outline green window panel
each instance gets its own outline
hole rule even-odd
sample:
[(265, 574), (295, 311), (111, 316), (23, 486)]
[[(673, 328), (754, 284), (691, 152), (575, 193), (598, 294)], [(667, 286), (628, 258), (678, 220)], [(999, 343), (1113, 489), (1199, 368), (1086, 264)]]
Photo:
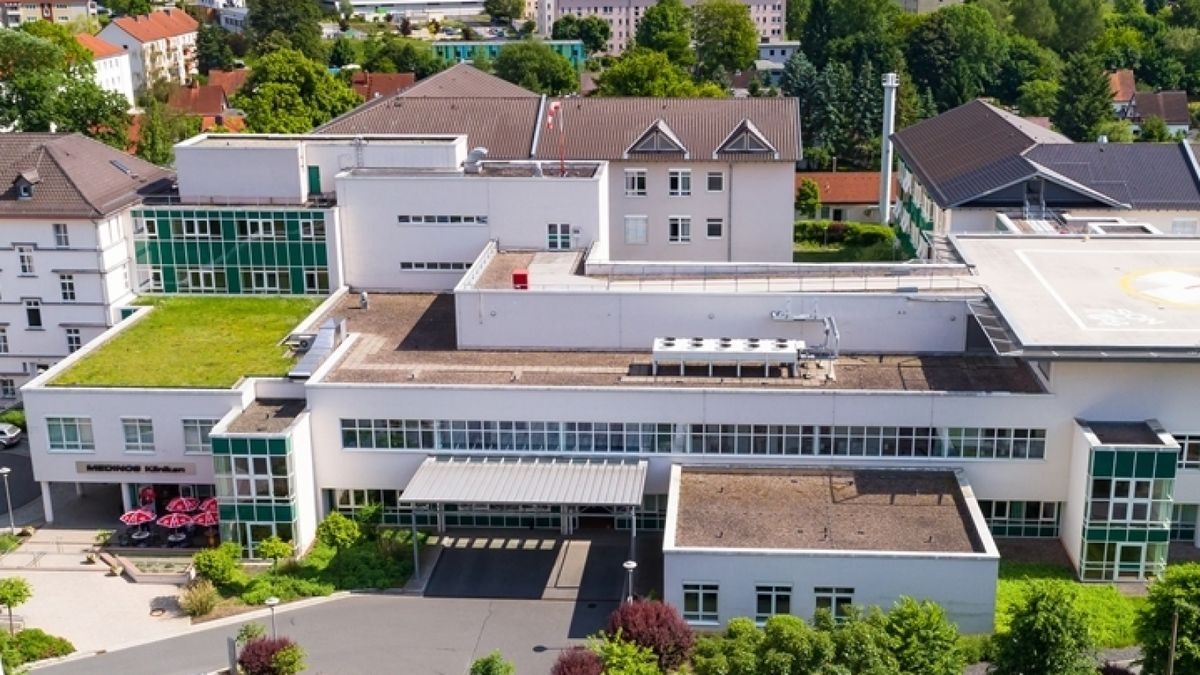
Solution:
[(236, 506), (227, 504), (221, 504), (219, 507), (219, 516), (222, 521), (233, 521), (237, 519), (237, 511)]
[(285, 255), (290, 264), (295, 265), (300, 265), (304, 264), (304, 244), (297, 241), (285, 243), (285, 251), (281, 255)]
[(274, 512), (273, 517), (276, 522), (291, 522), (295, 519), (294, 514), (294, 509), (292, 505), (275, 505), (273, 508)]
[(271, 455), (287, 455), (289, 450), (289, 445), (288, 438), (284, 437), (272, 438), (267, 440), (268, 452)]
[(228, 267), (226, 270), (226, 280), (227, 292), (231, 294), (239, 294), (243, 292), (241, 275), (238, 272), (238, 267)]
[(1147, 530), (1148, 535), (1146, 540), (1153, 543), (1159, 543), (1168, 542), (1170, 537), (1170, 533), (1169, 529), (1164, 529), (1160, 528), (1156, 529)]
[(268, 444), (266, 439), (260, 438), (249, 439), (250, 445), (250, 455), (264, 456), (269, 454)]
[(1125, 478), (1134, 477), (1135, 467), (1135, 452), (1117, 452), (1115, 460), (1114, 477), (1118, 477)]
[(1137, 452), (1135, 458), (1135, 477), (1142, 478), (1153, 478), (1155, 474), (1155, 462), (1158, 453), (1144, 452)]
[(164, 266), (162, 276), (164, 293), (173, 293), (178, 291), (174, 267)]
[(210, 436), (211, 447), (213, 455), (227, 455), (231, 454), (230, 449), (230, 439), (220, 436), (215, 436)]
[(1093, 463), (1091, 475), (1094, 477), (1108, 477), (1112, 476), (1115, 463), (1115, 452), (1104, 450), (1093, 450)]

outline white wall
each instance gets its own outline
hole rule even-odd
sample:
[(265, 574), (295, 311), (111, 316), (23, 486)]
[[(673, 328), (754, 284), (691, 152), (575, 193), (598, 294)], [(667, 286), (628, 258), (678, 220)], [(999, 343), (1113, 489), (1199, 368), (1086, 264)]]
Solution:
[(307, 182), (300, 143), (279, 142), (269, 145), (243, 142), (232, 136), (226, 139), (198, 137), (192, 141), (175, 145), (175, 164), (181, 201), (203, 203), (212, 198), (218, 202), (300, 204), (308, 198)]
[(1076, 568), (1080, 564), (1083, 530), (1088, 505), (1086, 501), (1089, 479), (1088, 475), (1091, 452), (1091, 446), (1082, 429), (1076, 423), (1071, 435), (1070, 458), (1070, 468), (1067, 489), (1067, 502), (1061, 514), (1060, 537), (1068, 557)]
[(335, 176), (343, 170), (357, 166), (361, 155), (361, 167), (437, 168), (454, 169), (461, 165), (467, 154), (466, 136), (461, 135), (438, 140), (382, 141), (367, 139), (357, 148), (353, 138), (323, 139), (319, 136), (303, 141), (301, 160), (305, 166), (319, 166), (323, 192), (334, 192), (336, 188)]
[[(770, 313), (790, 305), (793, 313), (815, 312), (834, 315), (841, 335), (841, 351), (897, 353), (922, 352), (958, 352), (964, 347), (966, 324), (966, 303), (916, 301), (898, 294), (786, 294), (584, 291), (563, 292), (486, 290), (456, 293), (458, 343), (461, 348), (525, 348), (621, 350), (648, 350), (655, 337), (672, 336), (801, 338), (815, 344), (823, 340), (815, 324), (772, 321)], [(545, 317), (571, 317), (570, 321), (546, 322)]]
[(718, 601), (719, 623), (723, 625), (735, 617), (755, 617), (755, 585), (775, 584), (792, 586), (791, 613), (810, 620), (815, 610), (814, 586), (854, 588), (854, 604), (865, 607), (876, 606), (888, 609), (902, 596), (933, 600), (943, 607), (962, 633), (990, 633), (993, 628), (998, 558), (981, 556), (964, 557), (861, 555), (845, 552), (823, 554), (812, 552), (744, 552), (678, 549), (664, 551), (664, 599), (677, 607), (683, 607), (683, 583), (703, 582), (719, 584)]
[(124, 53), (94, 61), (96, 82), (102, 89), (120, 94), (127, 100), (130, 107), (134, 106), (134, 97), (132, 67), (129, 53)]
[(311, 544), (314, 538), (321, 504), (320, 493), (315, 487), (313, 462), (314, 456), (308, 412), (303, 412), (296, 420), (292, 428), (290, 439), (295, 484), (293, 486), (297, 516), (296, 529), (294, 533), (297, 550), (303, 551)]

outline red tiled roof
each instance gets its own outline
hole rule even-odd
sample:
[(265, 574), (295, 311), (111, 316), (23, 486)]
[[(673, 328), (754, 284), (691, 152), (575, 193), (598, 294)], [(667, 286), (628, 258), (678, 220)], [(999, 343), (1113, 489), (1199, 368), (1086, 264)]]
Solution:
[[(880, 196), (880, 172), (796, 172), (795, 177), (795, 184), (798, 188), (802, 181), (808, 179), (817, 183), (820, 191), (820, 203), (825, 204), (877, 204)], [(893, 176), (893, 197), (898, 194), (898, 182)]]
[(218, 115), (214, 116), (204, 116), (201, 120), (201, 132), (208, 132), (219, 126), (229, 133), (240, 133), (245, 131), (246, 127), (245, 119), (237, 115)]
[(112, 23), (140, 42), (145, 43), (198, 31), (198, 22), (182, 10), (174, 9), (165, 9), (145, 15), (115, 18)]
[(88, 33), (80, 33), (75, 36), (79, 44), (91, 51), (94, 59), (99, 60), (124, 54), (125, 50), (118, 46), (112, 44)]
[(1133, 71), (1129, 69), (1122, 69), (1109, 74), (1110, 89), (1112, 92), (1114, 102), (1124, 103), (1132, 100), (1136, 92), (1136, 85)]
[(194, 85), (177, 87), (172, 91), (168, 100), (168, 105), (174, 109), (196, 115), (217, 115), (223, 113), (226, 108), (226, 99), (224, 91), (221, 87), (212, 85)]
[(351, 83), (352, 88), (365, 100), (369, 101), (381, 97), (391, 96), (414, 85), (416, 79), (414, 73), (371, 73), (364, 71), (354, 72)]
[(247, 68), (242, 68), (234, 70), (228, 71), (214, 69), (210, 70), (208, 74), (208, 84), (211, 86), (217, 86), (221, 88), (227, 97), (231, 97), (243, 87), (251, 71)]

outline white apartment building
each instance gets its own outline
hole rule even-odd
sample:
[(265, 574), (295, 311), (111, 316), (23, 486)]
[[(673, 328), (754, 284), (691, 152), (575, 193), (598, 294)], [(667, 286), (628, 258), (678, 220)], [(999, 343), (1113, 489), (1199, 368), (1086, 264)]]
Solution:
[(98, 37), (125, 50), (130, 54), (133, 84), (135, 91), (143, 88), (160, 79), (179, 84), (185, 84), (196, 71), (196, 40), (198, 23), (182, 10), (170, 8), (152, 12), (147, 15), (116, 18), (101, 31)]
[[(608, 54), (619, 55), (636, 37), (636, 27), (646, 9), (655, 4), (656, 0), (629, 0), (613, 3), (609, 0), (526, 0), (526, 18), (535, 20), (539, 34), (544, 38), (549, 38), (554, 21), (569, 14), (579, 17), (598, 16), (610, 24), (611, 34), (607, 50)], [(762, 43), (782, 42), (786, 39), (784, 3), (771, 2), (761, 3), (748, 1), (742, 3), (747, 6)], [(696, 0), (686, 0), (684, 4), (692, 6)]]
[(96, 82), (102, 89), (120, 94), (125, 97), (131, 108), (135, 104), (130, 56), (126, 51), (99, 38), (86, 33), (76, 35), (77, 41), (92, 53)]
[[(517, 528), (554, 537), (595, 526), (625, 531), (635, 555), (662, 537), (662, 596), (701, 627), (753, 612), (765, 594), (797, 614), (854, 604), (887, 604), (904, 594), (935, 599), (967, 633), (991, 630), (998, 536), (1058, 539), (1083, 580), (1141, 580), (1161, 573), (1172, 546), (1199, 547), (1200, 427), (1196, 414), (1199, 238), (1162, 235), (963, 234), (950, 238), (961, 263), (837, 265), (616, 262), (605, 257), (604, 196), (614, 166), (570, 160), (561, 176), (555, 160), (482, 161), (462, 134), (401, 136), (199, 137), (179, 146), (178, 204), (135, 213), (136, 248), (139, 274), (182, 282), (165, 293), (211, 294), (218, 310), (226, 294), (260, 293), (265, 316), (285, 302), (267, 252), (234, 264), (223, 251), (256, 243), (320, 246), (328, 262), (327, 290), (291, 282), (289, 292), (311, 298), (277, 337), (240, 349), (293, 350), (277, 373), (205, 375), (227, 369), (211, 335), (171, 336), (171, 303), (141, 309), (24, 387), (34, 471), (44, 488), (47, 521), (54, 519), (51, 482), (120, 484), (122, 499), (107, 506), (114, 518), (142, 493), (216, 495), (223, 534), (255, 555), (257, 542), (274, 533), (307, 546), (320, 516), (379, 503), (385, 525), (462, 533), (475, 528)], [(192, 270), (162, 270), (166, 246), (211, 250)], [(169, 344), (170, 373), (146, 365), (136, 346)], [(411, 293), (417, 280), (442, 289), (455, 276), (453, 291)], [(824, 529), (790, 522), (807, 512)], [(494, 564), (479, 573), (503, 576), (513, 571)], [(472, 246), (480, 247), (464, 270), (457, 267)]]
[(221, 27), (228, 31), (235, 33), (244, 33), (248, 24), (249, 9), (245, 7), (223, 7), (218, 10), (219, 20)]
[(0, 220), (6, 234), (0, 249), (0, 289), (0, 404), (15, 403), (19, 386), (103, 332), (119, 318), (118, 307), (133, 299), (131, 258), (132, 208), (145, 194), (168, 184), (166, 171), (78, 134), (17, 133), (0, 135), (0, 179), (5, 187), (0, 194)]
[(42, 20), (65, 24), (78, 18), (96, 17), (98, 4), (92, 0), (61, 0), (33, 2), (26, 0), (0, 0), (0, 27), (16, 28), (25, 23)]
[[(419, 19), (441, 19), (449, 17), (477, 16), (484, 13), (482, 0), (349, 0), (354, 14), (370, 19), (380, 20), (389, 15), (402, 18)], [(322, 0), (322, 4), (327, 10), (338, 11), (340, 3), (329, 0)]]
[(517, 161), (536, 159), (552, 166), (556, 162), (607, 162), (609, 176), (608, 235), (597, 255), (616, 261), (686, 261), (791, 262), (795, 163), (801, 156), (799, 118), (794, 98), (714, 99), (594, 98), (545, 98), (461, 63), (392, 97), (374, 100), (316, 130), (320, 134), (466, 134), (470, 148), (483, 148), (490, 159)]

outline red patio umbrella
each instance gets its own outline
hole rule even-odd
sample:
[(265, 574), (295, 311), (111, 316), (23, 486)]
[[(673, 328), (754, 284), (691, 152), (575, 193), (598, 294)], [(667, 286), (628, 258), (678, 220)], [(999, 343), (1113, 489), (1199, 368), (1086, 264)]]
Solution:
[(154, 520), (154, 515), (148, 511), (143, 509), (137, 509), (124, 513), (119, 519), (122, 523), (131, 526), (139, 526)]
[(167, 503), (166, 510), (170, 512), (190, 512), (196, 510), (199, 503), (198, 499), (191, 497), (176, 497)]
[(193, 518), (183, 513), (170, 513), (158, 519), (158, 524), (171, 529), (177, 529), (193, 523)]
[(219, 522), (219, 517), (216, 511), (202, 511), (193, 518), (193, 523), (199, 526), (208, 527), (215, 527)]
[(199, 505), (199, 509), (203, 512), (215, 512), (219, 511), (219, 505), (217, 499), (213, 497), (210, 497), (203, 500)]

